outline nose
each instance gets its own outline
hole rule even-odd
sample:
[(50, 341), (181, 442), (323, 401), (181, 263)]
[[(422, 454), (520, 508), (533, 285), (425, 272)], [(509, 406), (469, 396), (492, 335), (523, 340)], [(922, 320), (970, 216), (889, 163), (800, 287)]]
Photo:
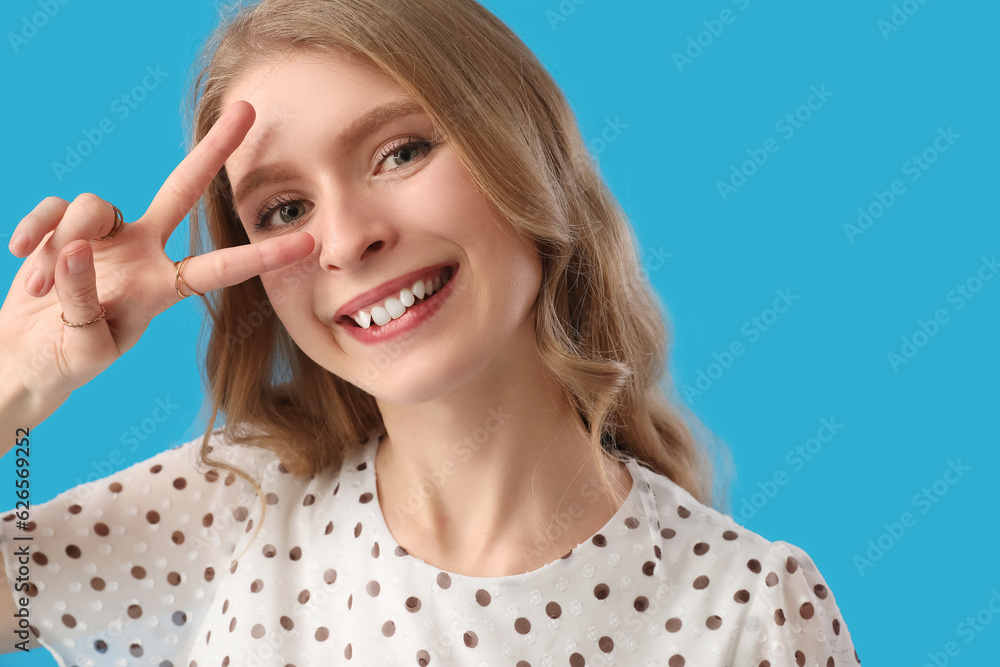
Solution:
[(387, 216), (381, 215), (377, 203), (361, 198), (343, 194), (336, 197), (326, 197), (326, 206), (317, 206), (313, 231), (319, 250), (318, 264), (323, 271), (333, 271), (357, 269), (379, 252), (385, 252), (392, 243), (393, 235)]

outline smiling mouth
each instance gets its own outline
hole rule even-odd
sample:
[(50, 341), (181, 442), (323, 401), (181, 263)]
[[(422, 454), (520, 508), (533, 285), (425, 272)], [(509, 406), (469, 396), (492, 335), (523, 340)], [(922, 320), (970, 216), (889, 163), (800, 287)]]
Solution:
[(346, 326), (367, 329), (372, 327), (377, 328), (401, 317), (412, 308), (417, 306), (430, 299), (448, 283), (454, 274), (453, 266), (447, 266), (442, 268), (432, 276), (415, 281), (413, 285), (402, 289), (401, 291), (350, 315), (343, 316), (337, 321)]

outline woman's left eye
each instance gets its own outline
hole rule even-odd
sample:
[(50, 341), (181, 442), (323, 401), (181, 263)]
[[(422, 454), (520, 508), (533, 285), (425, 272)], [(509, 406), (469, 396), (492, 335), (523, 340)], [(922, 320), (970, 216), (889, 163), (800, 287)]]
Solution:
[(428, 152), (434, 146), (433, 142), (413, 137), (408, 137), (392, 143), (381, 152), (378, 164), (386, 171), (392, 171), (409, 164)]

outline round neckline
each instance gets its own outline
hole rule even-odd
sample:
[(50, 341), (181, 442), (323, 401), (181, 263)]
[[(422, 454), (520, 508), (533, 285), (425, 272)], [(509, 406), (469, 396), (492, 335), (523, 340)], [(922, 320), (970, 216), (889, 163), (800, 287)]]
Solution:
[(480, 582), (485, 585), (519, 581), (548, 574), (569, 561), (577, 561), (592, 549), (599, 549), (592, 541), (599, 534), (606, 535), (617, 525), (622, 524), (631, 510), (640, 511), (642, 504), (638, 502), (639, 474), (638, 466), (634, 457), (628, 457), (625, 461), (631, 480), (631, 487), (624, 500), (607, 522), (564, 555), (535, 569), (522, 573), (488, 577), (470, 575), (453, 572), (431, 564), (414, 555), (400, 545), (388, 527), (383, 512), (377, 486), (376, 453), (382, 441), (382, 433), (374, 437), (374, 443), (368, 447), (363, 458), (371, 472), (371, 492), (373, 497), (368, 507), (374, 516), (375, 530), (385, 535), (394, 554), (398, 554), (401, 549), (404, 553), (400, 557), (411, 559), (412, 565), (437, 571), (453, 578), (460, 578), (469, 582)]

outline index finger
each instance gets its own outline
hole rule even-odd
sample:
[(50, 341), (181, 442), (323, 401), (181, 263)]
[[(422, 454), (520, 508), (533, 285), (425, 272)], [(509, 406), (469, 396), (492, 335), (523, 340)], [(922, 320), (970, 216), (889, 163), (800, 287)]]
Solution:
[(160, 229), (164, 244), (176, 227), (194, 206), (223, 166), (226, 160), (241, 143), (255, 120), (255, 111), (248, 102), (240, 100), (231, 104), (220, 117), (206, 135), (172, 172), (160, 188), (141, 220)]

